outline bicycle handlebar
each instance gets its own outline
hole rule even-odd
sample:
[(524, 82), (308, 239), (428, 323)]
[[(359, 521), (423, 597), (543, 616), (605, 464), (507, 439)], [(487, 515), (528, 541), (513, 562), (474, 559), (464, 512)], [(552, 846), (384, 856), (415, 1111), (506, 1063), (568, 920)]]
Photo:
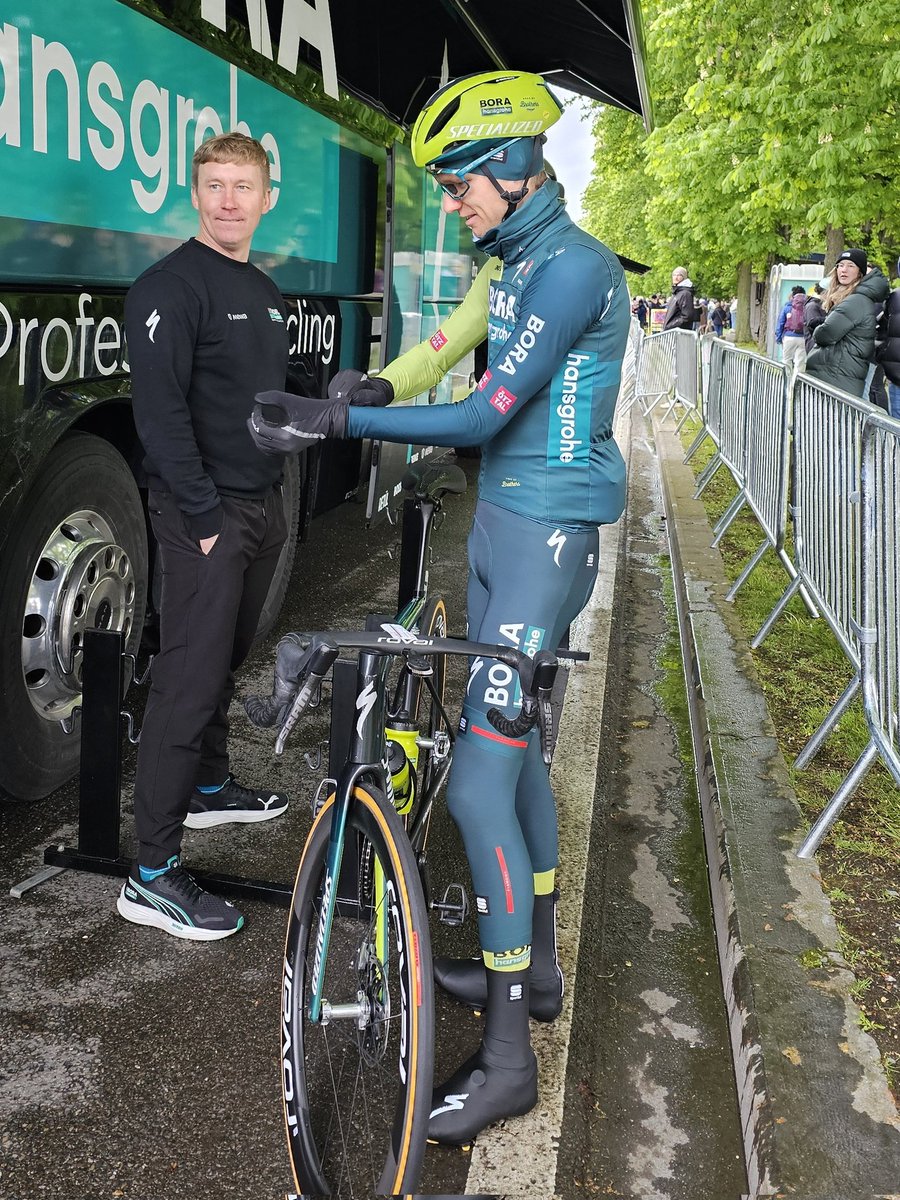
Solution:
[(494, 709), (488, 712), (488, 718), (498, 731), (507, 737), (522, 737), (539, 721), (542, 756), (549, 765), (552, 740), (552, 715), (550, 699), (558, 663), (550, 651), (539, 651), (533, 658), (511, 647), (449, 638), (420, 638), (398, 625), (387, 625), (379, 632), (330, 632), (309, 634), (293, 633), (282, 638), (277, 647), (273, 692), (270, 697), (249, 696), (243, 702), (250, 721), (259, 727), (280, 726), (274, 751), (280, 756), (289, 735), (342, 649), (368, 650), (396, 656), (427, 653), (480, 657), (499, 660), (517, 672), (522, 690), (522, 711), (513, 719)]

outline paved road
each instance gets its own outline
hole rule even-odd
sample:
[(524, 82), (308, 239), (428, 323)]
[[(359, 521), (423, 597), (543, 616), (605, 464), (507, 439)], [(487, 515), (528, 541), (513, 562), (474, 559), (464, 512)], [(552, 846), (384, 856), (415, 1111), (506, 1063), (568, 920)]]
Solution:
[[(740, 1140), (696, 807), (665, 585), (665, 542), (654, 457), (639, 420), (619, 438), (633, 445), (629, 511), (618, 529), (605, 532), (603, 573), (591, 608), (574, 635), (593, 657), (570, 671), (566, 715), (554, 766), (563, 840), (561, 945), (568, 976), (566, 1007), (560, 1023), (535, 1030), (543, 1100), (534, 1114), (480, 1137), (472, 1154), (429, 1149), (422, 1189), (430, 1193), (549, 1197), (604, 1196), (736, 1200), (744, 1190)], [(75, 841), (76, 795), (71, 786), (30, 808), (2, 805), (0, 959), (3, 969), (0, 1035), (0, 1195), (6, 1200), (40, 1197), (257, 1200), (283, 1195), (290, 1181), (278, 1111), (277, 1022), (283, 910), (257, 902), (241, 903), (248, 924), (238, 937), (204, 947), (124, 923), (115, 913), (116, 880), (68, 872), (17, 902), (6, 898), (7, 887), (39, 867), (45, 844)], [(365, 531), (361, 507), (348, 505), (316, 522), (295, 568), (290, 600), (278, 629), (353, 626), (370, 610), (392, 610), (395, 596), (394, 530)], [(279, 761), (271, 757), (271, 738), (236, 718), (235, 765), (237, 776), (285, 787), (296, 799), (286, 816), (268, 826), (187, 832), (184, 855), (196, 867), (259, 878), (289, 879), (309, 820), (316, 779), (302, 757), (325, 732), (312, 724)], [(432, 584), (451, 598), (451, 632), (462, 632), (465, 536), (472, 496), (452, 505), (437, 544)], [(478, 1043), (479, 1022), (447, 1000), (438, 1013), (437, 1071), (449, 1070)], [(466, 876), (458, 837), (446, 818), (436, 827), (436, 889)], [(247, 663), (240, 687), (248, 692), (267, 687), (274, 638)], [(434, 931), (438, 953), (474, 951), (475, 929)], [(133, 759), (126, 761), (124, 840)]]

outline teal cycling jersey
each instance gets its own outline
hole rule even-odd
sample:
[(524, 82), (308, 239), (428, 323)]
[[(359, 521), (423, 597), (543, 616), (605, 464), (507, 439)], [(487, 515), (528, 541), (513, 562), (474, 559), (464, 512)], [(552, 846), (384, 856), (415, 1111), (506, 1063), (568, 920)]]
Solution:
[[(477, 244), (503, 264), (498, 278), (490, 280), (487, 317), (488, 367), (472, 394), (459, 403), (429, 407), (349, 408), (347, 435), (454, 446), (481, 445), (483, 456), (478, 494), (487, 501), (531, 519), (570, 529), (613, 522), (621, 515), (625, 496), (625, 466), (611, 433), (630, 319), (630, 303), (622, 269), (612, 251), (573, 223), (559, 198), (558, 186), (549, 180), (525, 203)], [(447, 336), (439, 329), (426, 344), (447, 362)]]

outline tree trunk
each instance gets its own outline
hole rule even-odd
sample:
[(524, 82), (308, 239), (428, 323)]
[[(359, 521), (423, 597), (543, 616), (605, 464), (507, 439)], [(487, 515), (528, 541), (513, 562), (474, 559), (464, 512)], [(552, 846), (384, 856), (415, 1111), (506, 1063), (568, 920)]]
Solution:
[(825, 261), (823, 274), (827, 274), (832, 271), (836, 263), (838, 256), (844, 248), (844, 232), (843, 227), (836, 228), (828, 226), (826, 230), (826, 242)]
[(738, 271), (737, 298), (738, 302), (735, 333), (735, 341), (739, 344), (745, 344), (751, 342), (750, 321), (752, 282), (751, 264), (745, 261), (739, 264)]

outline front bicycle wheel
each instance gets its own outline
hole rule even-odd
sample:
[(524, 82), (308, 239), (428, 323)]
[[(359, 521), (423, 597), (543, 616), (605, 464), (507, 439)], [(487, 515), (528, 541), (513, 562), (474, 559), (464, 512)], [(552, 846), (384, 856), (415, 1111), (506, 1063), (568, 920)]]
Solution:
[(372, 846), (377, 865), (371, 904), (338, 900), (325, 964), (321, 1020), (309, 1020), (313, 966), (315, 960), (334, 795), (322, 807), (309, 834), (297, 874), (286, 939), (281, 1013), (284, 1116), (295, 1183), (300, 1194), (337, 1196), (349, 1200), (416, 1191), (425, 1147), (432, 1088), (434, 1005), (428, 918), (413, 854), (399, 819), (375, 789), (356, 787), (347, 822), (346, 845), (349, 854), (359, 838)]

